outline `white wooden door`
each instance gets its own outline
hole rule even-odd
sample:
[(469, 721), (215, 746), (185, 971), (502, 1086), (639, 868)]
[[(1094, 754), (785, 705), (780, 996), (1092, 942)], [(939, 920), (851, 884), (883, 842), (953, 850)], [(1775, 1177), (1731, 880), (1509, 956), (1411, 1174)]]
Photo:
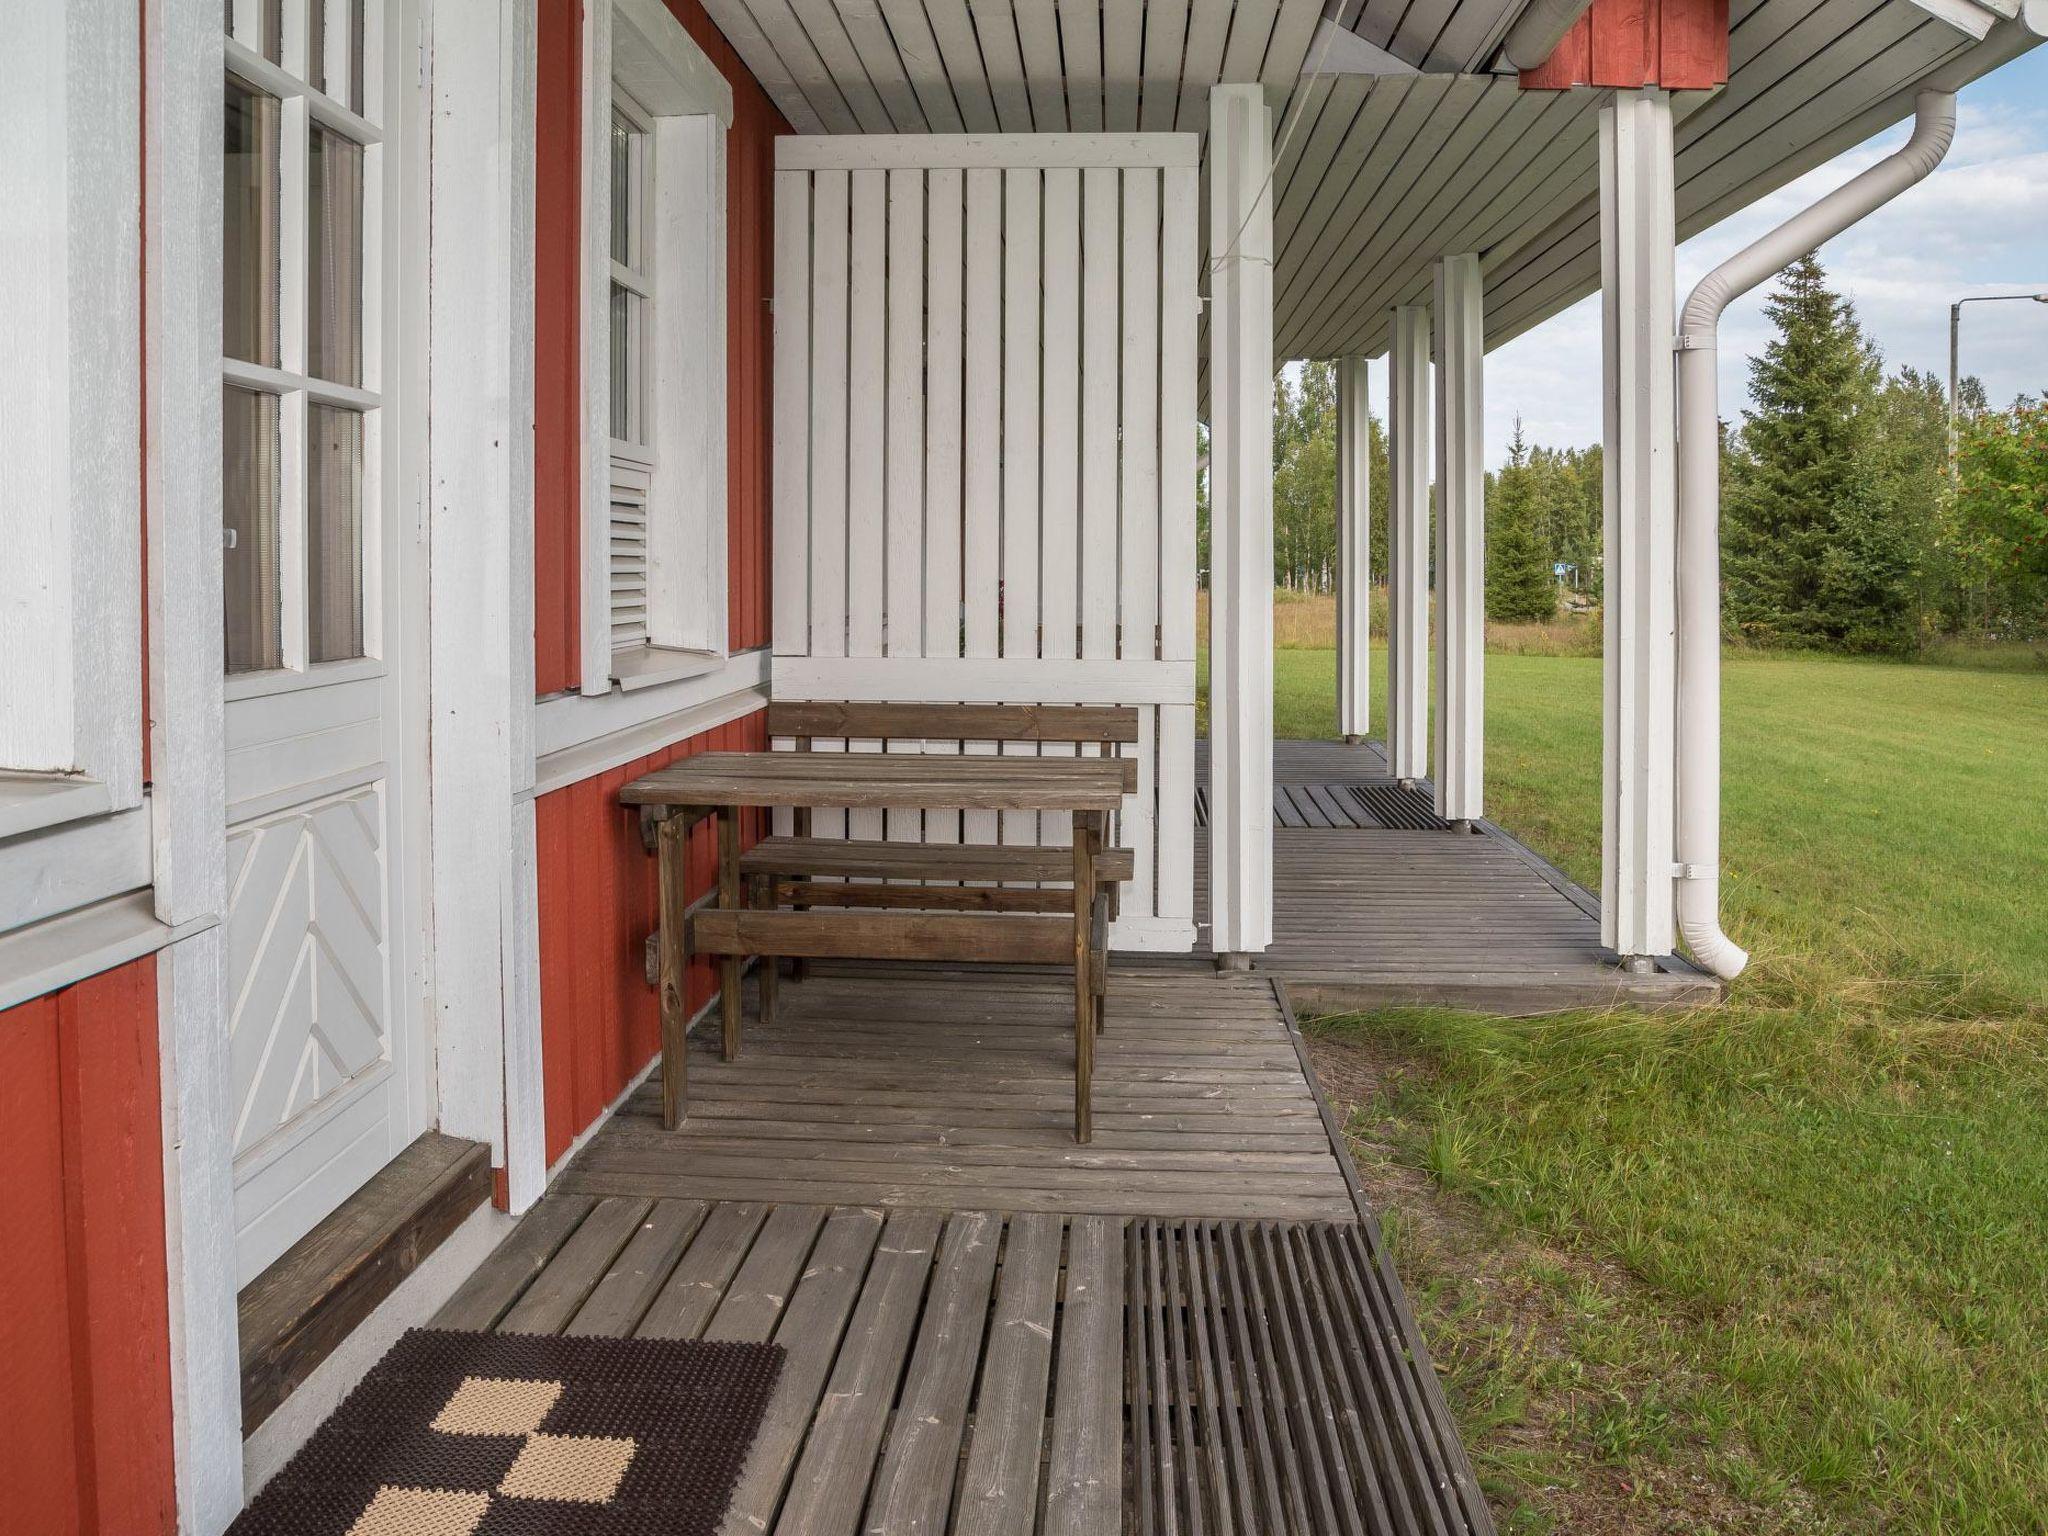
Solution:
[(402, 171), (400, 124), (410, 109), (399, 0), (285, 0), (284, 7), (233, 5), (227, 43), (223, 482), (228, 899), (226, 938), (239, 1282), (247, 1283), (426, 1127), (431, 1117), (425, 1005), (410, 969), (422, 960), (418, 867), (424, 851), (420, 697), (407, 695), (407, 615), (422, 612), (423, 570), (397, 467), (404, 379), (398, 328)]
[[(1115, 704), (1140, 707), (1139, 789), (1124, 802), (1116, 834), (1137, 858), (1113, 940), (1119, 947), (1182, 951), (1193, 946), (1194, 545), (1197, 142), (1192, 134), (800, 137), (777, 140), (774, 695), (783, 699)], [(868, 812), (816, 818), (818, 828), (854, 836), (1061, 844), (1071, 836), (1066, 818), (1019, 813)], [(995, 753), (995, 742), (890, 743), (889, 750)], [(850, 741), (844, 751), (881, 750), (883, 743)]]

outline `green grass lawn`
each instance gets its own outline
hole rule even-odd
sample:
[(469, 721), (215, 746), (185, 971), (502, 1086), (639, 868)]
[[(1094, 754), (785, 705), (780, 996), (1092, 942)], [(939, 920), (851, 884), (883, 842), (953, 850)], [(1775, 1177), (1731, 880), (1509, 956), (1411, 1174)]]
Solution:
[[(1404, 1242), (1402, 1257), (1486, 1478), (1514, 1528), (2042, 1531), (2048, 1504), (2048, 671), (1733, 655), (1725, 668), (1724, 870), (1728, 928), (1756, 957), (1724, 1008), (1689, 1014), (1585, 1013), (1516, 1022), (1425, 1010), (1320, 1022), (1317, 1051), (1370, 1063), (1353, 1123), (1361, 1154), (1483, 1223), (1489, 1266)], [(1496, 655), (1487, 662), (1489, 812), (1584, 882), (1598, 881), (1599, 663), (1588, 658)], [(1275, 725), (1283, 736), (1331, 734), (1332, 653), (1280, 652)], [(1619, 1524), (1575, 1514), (1575, 1489), (1618, 1491)], [(1394, 1201), (1393, 1234), (1420, 1231)]]

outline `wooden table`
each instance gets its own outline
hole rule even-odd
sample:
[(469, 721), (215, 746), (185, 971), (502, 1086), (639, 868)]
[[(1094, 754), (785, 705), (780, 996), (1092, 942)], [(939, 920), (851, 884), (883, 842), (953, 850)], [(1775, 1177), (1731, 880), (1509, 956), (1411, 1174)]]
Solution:
[[(710, 752), (687, 758), (625, 785), (620, 802), (652, 809), (659, 816), (660, 906), (659, 985), (662, 1017), (664, 1122), (672, 1127), (681, 1116), (688, 1013), (685, 989), (685, 933), (688, 917), (684, 836), (699, 819), (716, 817), (718, 855), (717, 908), (742, 909), (738, 812), (743, 807), (1043, 811), (1072, 813), (1078, 1081), (1085, 1082), (1092, 1068), (1093, 1029), (1078, 1022), (1091, 1015), (1089, 907), (1096, 857), (1105, 845), (1109, 816), (1123, 800), (1126, 766), (1124, 759), (946, 756), (874, 753)], [(726, 952), (721, 958), (722, 1037), (728, 1058), (738, 1048), (743, 954)]]

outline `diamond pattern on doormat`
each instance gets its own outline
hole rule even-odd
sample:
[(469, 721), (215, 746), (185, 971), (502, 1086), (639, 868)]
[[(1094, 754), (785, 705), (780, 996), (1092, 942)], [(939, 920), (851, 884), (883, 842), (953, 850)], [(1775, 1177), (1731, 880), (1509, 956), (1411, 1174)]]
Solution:
[(584, 1338), (414, 1330), (396, 1344), (230, 1528), (230, 1536), (708, 1536), (719, 1526), (775, 1385), (784, 1351), (770, 1344)]

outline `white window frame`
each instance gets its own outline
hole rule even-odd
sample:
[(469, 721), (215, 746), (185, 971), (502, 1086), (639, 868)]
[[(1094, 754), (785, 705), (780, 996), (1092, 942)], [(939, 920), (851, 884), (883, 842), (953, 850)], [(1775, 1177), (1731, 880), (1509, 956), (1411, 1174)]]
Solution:
[[(583, 455), (581, 490), (580, 692), (588, 695), (649, 686), (706, 672), (722, 664), (728, 652), (726, 582), (726, 133), (732, 118), (731, 87), (660, 0), (610, 0), (586, 9), (581, 216)], [(609, 385), (610, 228), (610, 143), (615, 94), (624, 95), (650, 124), (653, 173), (644, 236), (651, 240), (652, 320), (646, 332), (647, 443), (654, 461), (648, 496), (648, 644), (614, 651), (611, 641), (610, 534), (612, 472)]]
[(0, 248), (9, 267), (6, 365), (0, 369), (0, 422), (7, 424), (0, 479), (8, 546), (0, 564), (0, 648), (9, 677), (0, 699), (0, 838), (134, 809), (142, 803), (141, 464), (137, 427), (141, 380), (139, 174), (140, 102), (133, 9), (110, 4), (31, 0), (14, 12), (0, 68)]
[[(346, 104), (350, 91), (346, 39), (338, 30), (352, 11), (339, 3), (328, 8), (327, 80), (339, 97), (311, 85), (304, 4), (286, 4), (281, 11), (280, 65), (266, 58), (261, 6), (237, 0), (230, 31), (222, 40), (225, 74), (279, 101), (279, 367), (222, 356), (222, 383), (279, 400), (280, 668), (225, 674), (225, 698), (235, 700), (383, 673), (384, 607), (382, 584), (384, 407), (383, 305), (384, 109), (382, 72), (366, 68), (361, 115)], [(309, 656), (310, 617), (306, 567), (310, 509), (308, 421), (314, 405), (344, 408), (361, 416), (363, 469), (358, 514), (363, 648), (360, 656), (315, 663)], [(310, 375), (307, 200), (310, 195), (310, 136), (321, 127), (362, 151), (361, 268), (361, 386), (326, 380)], [(365, 5), (365, 58), (382, 57), (384, 5)]]

